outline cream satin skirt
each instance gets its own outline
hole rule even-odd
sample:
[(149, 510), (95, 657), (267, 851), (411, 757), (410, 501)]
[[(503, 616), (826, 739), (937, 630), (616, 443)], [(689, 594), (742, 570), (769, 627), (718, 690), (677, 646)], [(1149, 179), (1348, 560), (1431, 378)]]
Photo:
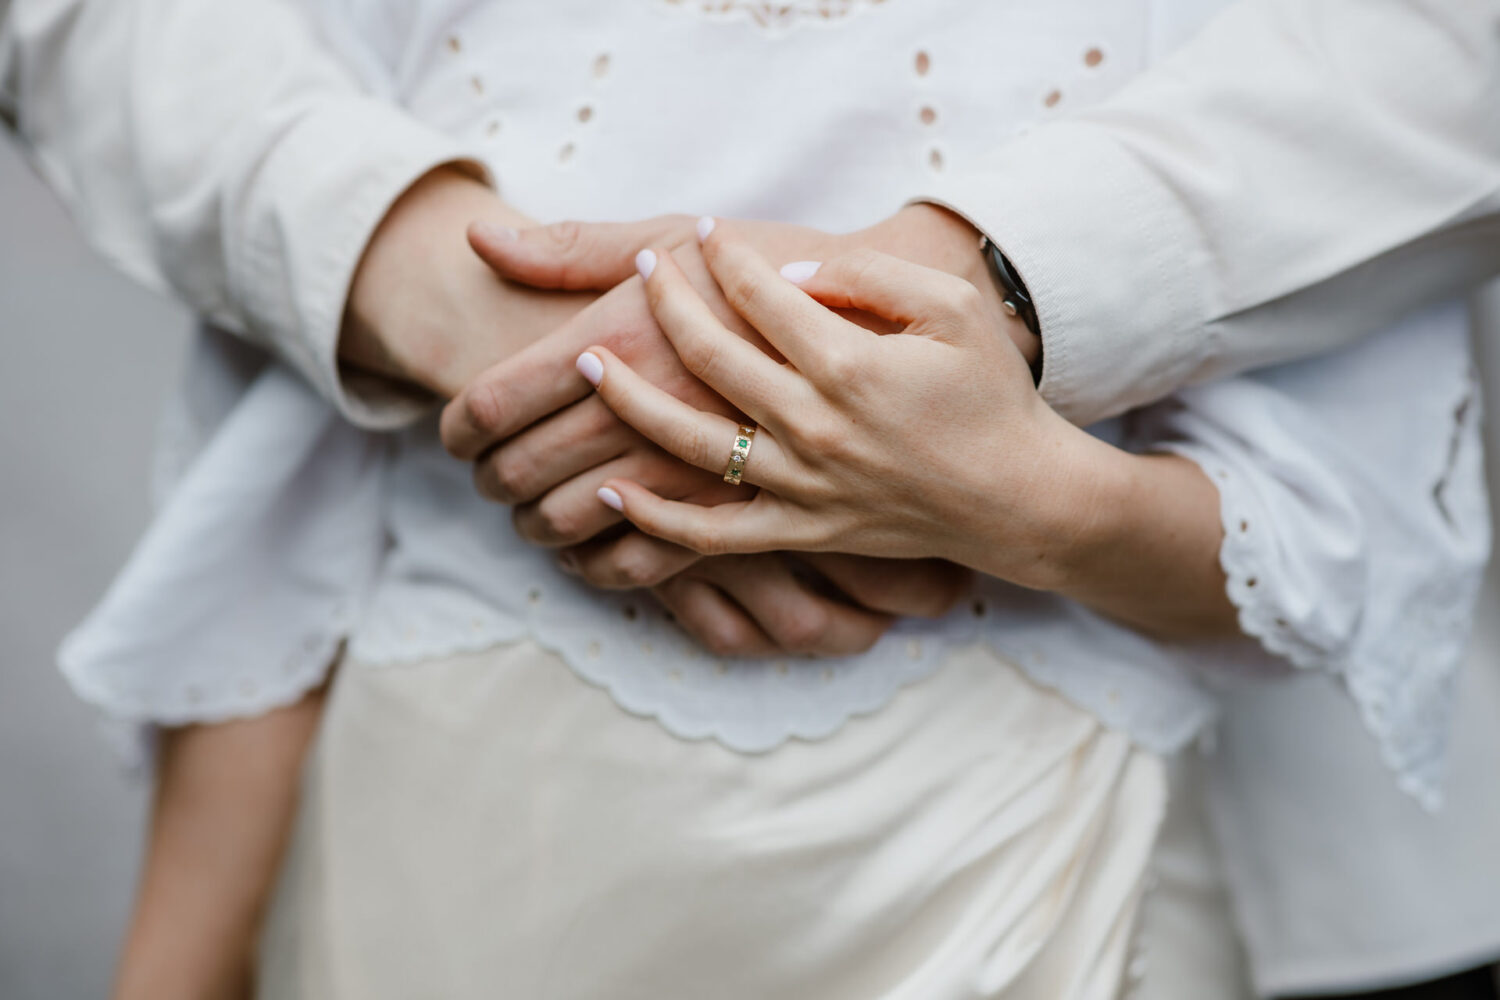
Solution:
[(525, 644), (401, 668), (342, 665), (306, 776), (302, 812), (262, 948), (261, 997), (276, 1000), (516, 999), (523, 1000), (768, 1000), (942, 1000), (984, 997), (1099, 1000), (1121, 996), (1138, 942), (1137, 917), (1168, 795), (1165, 764), (984, 650), (967, 650), (873, 716), (853, 720), (834, 737), (753, 756), (675, 738), (653, 721), (632, 717), (539, 646)]

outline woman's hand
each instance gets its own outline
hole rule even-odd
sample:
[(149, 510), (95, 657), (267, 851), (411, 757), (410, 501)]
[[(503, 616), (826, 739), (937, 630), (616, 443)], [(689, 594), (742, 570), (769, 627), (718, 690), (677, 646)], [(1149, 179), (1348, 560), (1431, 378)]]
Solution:
[[(609, 479), (598, 498), (655, 538), (709, 554), (787, 549), (946, 559), (1025, 586), (1059, 592), (1138, 628), (1169, 637), (1225, 636), (1238, 628), (1217, 558), (1222, 535), (1216, 490), (1193, 462), (1173, 455), (1131, 455), (1063, 422), (1035, 393), (1027, 364), (975, 287), (963, 279), (869, 251), (774, 270), (747, 245), (711, 222), (704, 227), (706, 260), (730, 304), (785, 360), (777, 361), (725, 330), (667, 257), (644, 251), (640, 263), (653, 313), (689, 371), (760, 425), (743, 468), (743, 480), (763, 488), (745, 501), (710, 507), (664, 499), (626, 478)], [(740, 420), (694, 408), (650, 384), (605, 348), (589, 349), (577, 366), (616, 414), (667, 451), (700, 468), (722, 473), (741, 434)], [(875, 314), (900, 328), (880, 335), (839, 315), (851, 309)]]
[[(1038, 505), (1093, 441), (1054, 415), (1035, 393), (1027, 363), (978, 289), (965, 279), (865, 250), (822, 264), (791, 264), (778, 274), (749, 245), (719, 226), (703, 242), (707, 264), (732, 307), (787, 361), (782, 364), (723, 328), (667, 254), (642, 253), (642, 269), (654, 315), (689, 371), (760, 425), (743, 477), (764, 489), (747, 501), (710, 508), (663, 499), (626, 477), (610, 479), (600, 498), (618, 502), (629, 519), (648, 533), (706, 554), (789, 549), (948, 559), (1041, 586), (1055, 541), (1041, 528), (1056, 516), (1036, 517)], [(696, 410), (648, 382), (603, 347), (586, 352), (578, 366), (614, 412), (664, 449), (705, 471), (724, 472), (739, 421)], [(834, 310), (859, 310), (895, 324), (900, 333), (875, 334)], [(1076, 489), (1066, 515), (1087, 512), (1088, 491)]]

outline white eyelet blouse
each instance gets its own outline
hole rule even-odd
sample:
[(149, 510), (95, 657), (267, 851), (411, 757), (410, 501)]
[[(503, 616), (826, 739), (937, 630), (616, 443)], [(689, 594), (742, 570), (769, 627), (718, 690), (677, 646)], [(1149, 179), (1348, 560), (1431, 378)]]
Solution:
[[(1189, 648), (1153, 642), (1062, 599), (986, 580), (943, 622), (903, 622), (866, 655), (833, 661), (720, 662), (696, 649), (645, 598), (598, 594), (557, 571), (550, 556), (515, 537), (507, 513), (474, 494), (468, 468), (442, 454), (431, 416), (390, 437), (355, 429), (298, 377), (212, 330), (199, 339), (185, 392), (167, 423), (161, 514), (99, 607), (64, 643), (62, 668), (82, 695), (123, 720), (174, 723), (251, 714), (293, 699), (321, 678), (341, 640), (361, 663), (392, 668), (531, 636), (630, 710), (687, 739), (710, 738), (747, 753), (826, 736), (937, 669), (948, 649), (979, 640), (1149, 749), (1170, 753), (1212, 725), (1216, 670), (1323, 669), (1342, 678), (1403, 786), (1430, 803), (1438, 796), (1451, 693), (1489, 540), (1464, 312), (1447, 305), (1408, 318), (1384, 334), (1325, 358), (1195, 388), (1093, 430), (1132, 449), (1175, 449), (1201, 465), (1220, 489), (1226, 536), (1221, 557), (1249, 640)], [(374, 92), (476, 152), (508, 200), (535, 218), (628, 219), (672, 210), (776, 218), (842, 231), (871, 223), (913, 197), (953, 198), (944, 181), (1028, 126), (1100, 101), (1221, 4), (1214, 0), (1059, 0), (1039, 5), (900, 0), (791, 3), (549, 0), (548, 4), (329, 0), (313, 4), (333, 46)]]

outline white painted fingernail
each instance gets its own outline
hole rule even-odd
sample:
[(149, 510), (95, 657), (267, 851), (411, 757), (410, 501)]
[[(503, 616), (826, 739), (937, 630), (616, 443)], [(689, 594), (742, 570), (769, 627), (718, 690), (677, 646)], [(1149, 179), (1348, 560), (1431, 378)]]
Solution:
[(500, 225), (492, 222), (484, 221), (474, 223), (474, 229), (479, 236), (488, 240), (496, 242), (506, 242), (516, 240), (520, 234), (514, 227)]
[(597, 492), (598, 499), (606, 505), (617, 511), (623, 512), (623, 499), (617, 491), (608, 487), (601, 487)]
[(709, 216), (703, 216), (698, 220), (696, 228), (697, 234), (700, 242), (705, 241), (715, 228), (715, 220)]
[(780, 269), (780, 274), (786, 279), (795, 284), (800, 284), (810, 279), (821, 268), (821, 262), (815, 261), (800, 261), (787, 264)]
[(648, 279), (654, 270), (657, 262), (657, 257), (654, 251), (647, 249), (643, 249), (636, 255), (635, 262), (638, 271), (643, 279)]
[(604, 367), (601, 359), (592, 353), (586, 351), (577, 358), (576, 365), (577, 369), (590, 383), (596, 387), (601, 383), (604, 372)]

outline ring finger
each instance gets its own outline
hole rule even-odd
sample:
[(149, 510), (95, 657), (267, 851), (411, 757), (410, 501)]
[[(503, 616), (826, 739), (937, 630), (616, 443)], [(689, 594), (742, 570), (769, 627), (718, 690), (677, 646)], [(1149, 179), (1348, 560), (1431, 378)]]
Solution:
[[(579, 366), (595, 385), (599, 396), (619, 418), (671, 454), (696, 467), (722, 475), (727, 468), (735, 441), (740, 437), (740, 423), (728, 417), (695, 409), (636, 374), (631, 368), (606, 349), (594, 346), (580, 358)], [(791, 460), (768, 429), (760, 428), (744, 468), (743, 480), (786, 496), (795, 496), (799, 476), (792, 474)]]

